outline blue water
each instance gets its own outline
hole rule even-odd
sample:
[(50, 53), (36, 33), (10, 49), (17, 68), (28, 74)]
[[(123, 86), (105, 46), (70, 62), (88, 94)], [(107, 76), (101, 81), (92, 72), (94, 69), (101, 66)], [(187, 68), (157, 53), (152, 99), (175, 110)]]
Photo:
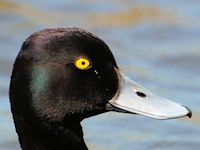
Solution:
[(197, 150), (200, 146), (200, 41), (200, 1), (194, 0), (190, 1), (186, 0), (179, 1), (175, 0), (162, 1), (158, 0), (147, 1), (147, 0), (134, 1), (128, 0), (123, 1), (117, 0), (98, 1), (96, 0), (79, 0), (75, 1), (63, 0), (52, 1), (44, 0), (24, 1), (26, 0), (1, 0), (0, 3), (0, 103), (0, 150), (13, 150), (20, 149), (16, 133), (14, 127), (10, 110), (8, 94), (9, 81), (13, 63), (23, 41), (32, 33), (45, 28), (60, 27), (70, 27), (74, 26), (86, 29), (96, 34), (103, 39), (110, 47), (121, 69), (125, 72), (132, 78), (150, 90), (164, 97), (168, 98), (185, 105), (192, 109), (193, 113), (193, 119), (186, 118), (173, 120), (160, 121), (137, 115), (132, 115), (112, 113), (108, 113), (90, 118), (83, 121), (84, 137), (87, 144), (90, 149), (101, 150), (119, 150), (123, 149), (128, 150), (138, 149), (143, 150)]

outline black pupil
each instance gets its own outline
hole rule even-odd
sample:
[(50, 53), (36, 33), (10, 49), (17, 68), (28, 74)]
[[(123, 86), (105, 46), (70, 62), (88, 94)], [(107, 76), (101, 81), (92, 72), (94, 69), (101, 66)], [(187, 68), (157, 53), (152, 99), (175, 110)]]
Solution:
[(85, 62), (82, 62), (82, 65), (85, 65)]
[(148, 97), (147, 96), (147, 95), (141, 92), (137, 91), (136, 94), (141, 97), (144, 98)]

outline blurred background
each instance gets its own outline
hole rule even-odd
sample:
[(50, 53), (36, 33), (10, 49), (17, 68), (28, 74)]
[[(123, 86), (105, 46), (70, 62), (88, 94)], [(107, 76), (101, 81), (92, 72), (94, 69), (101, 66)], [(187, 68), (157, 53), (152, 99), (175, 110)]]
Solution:
[(169, 0), (165, 1), (157, 0), (98, 0), (38, 0), (31, 1), (21, 0), (0, 0), (0, 150), (20, 150), (10, 110), (8, 92), (10, 77), (14, 60), (19, 51), (24, 40), (32, 33), (45, 28), (66, 27), (80, 27), (96, 34), (108, 44), (112, 51), (120, 67), (132, 78), (155, 93), (190, 107), (193, 112), (193, 117), (190, 119), (186, 118), (173, 120), (160, 121), (137, 115), (132, 115), (112, 113), (108, 113), (87, 119), (82, 122), (84, 133), (84, 138), (90, 150), (132, 150), (136, 149), (145, 150), (197, 150), (200, 146), (200, 1), (196, 0)]

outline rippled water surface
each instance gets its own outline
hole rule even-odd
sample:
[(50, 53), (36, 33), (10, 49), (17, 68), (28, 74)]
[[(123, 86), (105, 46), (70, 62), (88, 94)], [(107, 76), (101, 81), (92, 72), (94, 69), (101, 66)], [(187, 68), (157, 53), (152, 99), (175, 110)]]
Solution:
[(166, 1), (156, 0), (149, 1), (145, 0), (123, 0), (125, 1), (115, 0), (100, 1), (94, 0), (79, 0), (75, 1), (63, 0), (52, 1), (44, 0), (24, 1), (26, 0), (0, 0), (0, 104), (0, 150), (13, 150), (20, 149), (11, 116), (8, 95), (8, 90), (12, 65), (23, 41), (32, 33), (45, 28), (60, 27), (72, 27), (74, 26), (86, 29), (98, 35), (108, 44), (115, 56), (119, 66), (130, 76), (135, 80), (152, 91), (160, 95), (185, 105), (191, 108), (193, 112), (193, 119), (186, 118), (174, 120), (159, 121), (136, 115), (132, 115), (112, 113), (108, 113), (87, 119), (82, 122), (86, 143), (90, 149), (101, 150), (132, 150), (134, 149), (147, 150), (151, 149), (156, 150), (197, 150), (200, 146), (200, 18), (200, 1), (196, 0), (170, 0)]

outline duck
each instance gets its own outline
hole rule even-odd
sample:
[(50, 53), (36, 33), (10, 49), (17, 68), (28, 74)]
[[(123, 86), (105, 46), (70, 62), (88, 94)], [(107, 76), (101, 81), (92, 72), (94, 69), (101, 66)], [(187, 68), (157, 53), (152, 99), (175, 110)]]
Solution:
[(110, 49), (104, 41), (95, 35), (83, 29), (73, 27), (71, 28), (61, 28), (45, 29), (32, 34), (25, 41), (22, 45), (21, 49), (14, 63), (11, 78), (9, 94), (12, 114), (16, 130), (22, 150), (88, 150), (87, 146), (84, 141), (81, 121), (92, 116), (111, 111), (133, 114), (138, 114), (157, 119), (172, 119), (186, 116), (191, 117), (192, 113), (189, 108), (159, 96), (142, 87), (122, 72), (118, 66)]

